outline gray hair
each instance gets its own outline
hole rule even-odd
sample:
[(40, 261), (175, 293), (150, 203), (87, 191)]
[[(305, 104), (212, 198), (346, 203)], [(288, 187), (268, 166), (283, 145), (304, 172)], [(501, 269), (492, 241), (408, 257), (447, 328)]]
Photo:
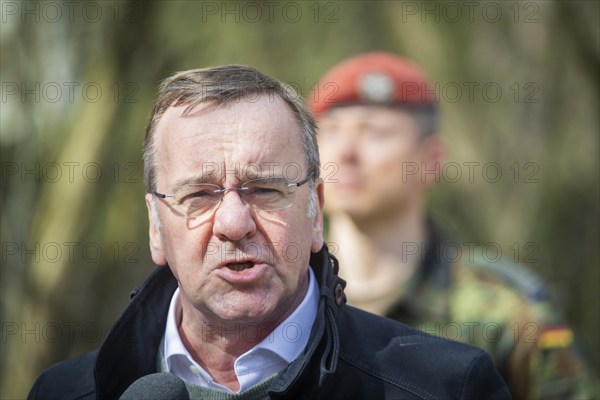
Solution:
[(316, 138), (316, 125), (313, 117), (298, 94), (287, 85), (251, 67), (236, 65), (227, 65), (180, 72), (165, 80), (160, 86), (159, 95), (148, 122), (143, 148), (144, 174), (144, 182), (147, 193), (153, 192), (156, 188), (156, 178), (157, 152), (155, 136), (156, 126), (167, 109), (171, 107), (187, 105), (182, 115), (190, 113), (197, 106), (202, 103), (213, 102), (219, 104), (225, 104), (241, 100), (256, 101), (258, 95), (265, 94), (280, 97), (290, 108), (298, 122), (308, 173), (313, 175), (310, 181), (311, 195), (307, 213), (311, 216), (316, 214), (316, 193), (314, 189), (320, 173), (320, 163)]

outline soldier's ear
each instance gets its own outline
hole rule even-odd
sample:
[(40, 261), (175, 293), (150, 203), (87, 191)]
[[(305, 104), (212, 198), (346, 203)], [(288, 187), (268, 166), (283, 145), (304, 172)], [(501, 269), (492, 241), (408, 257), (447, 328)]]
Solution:
[(445, 161), (446, 149), (445, 142), (439, 134), (435, 133), (424, 138), (422, 143), (424, 171), (435, 171), (435, 173), (429, 174), (424, 174), (425, 184), (430, 186), (432, 183), (439, 182)]

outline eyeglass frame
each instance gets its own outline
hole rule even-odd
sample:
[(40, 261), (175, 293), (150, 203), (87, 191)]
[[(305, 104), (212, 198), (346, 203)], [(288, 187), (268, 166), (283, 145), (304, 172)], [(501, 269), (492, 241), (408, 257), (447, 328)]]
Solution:
[[(202, 183), (198, 183), (195, 185), (210, 185), (220, 187), (212, 193), (218, 194), (222, 194), (218, 202), (215, 202), (213, 207), (205, 212), (213, 211), (215, 206), (222, 202), (227, 191), (231, 191), (242, 192), (251, 188), (242, 187), (250, 182), (261, 180), (265, 178), (257, 178), (246, 181), (238, 187), (221, 188), (218, 184)], [(312, 171), (303, 179), (297, 182), (287, 182), (286, 187), (299, 187), (310, 181), (314, 176), (314, 171)], [(176, 194), (163, 194), (153, 189), (152, 194), (158, 198), (165, 200), (168, 198), (175, 198)], [(266, 212), (271, 212), (287, 208), (295, 203), (291, 203), (290, 205), (280, 208), (272, 210), (263, 210), (259, 208), (255, 209)], [(196, 218), (202, 214), (192, 217), (182, 213), (186, 218), (191, 219)], [(178, 208), (175, 204), (171, 204), (173, 207)], [(241, 195), (240, 198), (245, 201)], [(254, 208), (254, 206), (250, 205)]]

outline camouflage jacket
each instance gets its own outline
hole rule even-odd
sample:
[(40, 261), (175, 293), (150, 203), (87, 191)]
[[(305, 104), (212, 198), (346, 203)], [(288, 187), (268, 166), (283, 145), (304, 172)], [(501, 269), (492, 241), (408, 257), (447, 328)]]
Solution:
[(409, 281), (402, 297), (387, 313), (387, 317), (407, 323), (429, 333), (479, 346), (491, 354), (498, 370), (504, 378), (514, 399), (587, 399), (598, 398), (598, 388), (597, 379), (586, 366), (576, 350), (571, 329), (566, 325), (552, 303), (549, 294), (544, 285), (535, 275), (520, 266), (503, 262), (494, 263), (463, 255), (451, 258), (446, 250), (448, 243), (434, 226), (430, 227), (430, 237), (417, 274)]

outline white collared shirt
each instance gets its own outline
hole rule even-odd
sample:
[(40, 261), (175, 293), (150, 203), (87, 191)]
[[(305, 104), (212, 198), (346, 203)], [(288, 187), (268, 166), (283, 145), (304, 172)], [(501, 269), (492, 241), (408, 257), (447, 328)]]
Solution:
[[(240, 392), (245, 390), (261, 382), (282, 370), (301, 354), (302, 350), (306, 347), (312, 326), (316, 317), (319, 297), (313, 269), (309, 267), (309, 284), (307, 292), (303, 300), (297, 308), (263, 340), (248, 351), (237, 358), (234, 363), (234, 370), (240, 385)], [(178, 287), (172, 297), (168, 313), (165, 331), (163, 352), (169, 372), (196, 385), (233, 393), (231, 389), (218, 383), (194, 360), (182, 341), (178, 329), (182, 314), (182, 308), (179, 298), (180, 290)], [(248, 337), (257, 336), (257, 331), (251, 327), (239, 333)]]

